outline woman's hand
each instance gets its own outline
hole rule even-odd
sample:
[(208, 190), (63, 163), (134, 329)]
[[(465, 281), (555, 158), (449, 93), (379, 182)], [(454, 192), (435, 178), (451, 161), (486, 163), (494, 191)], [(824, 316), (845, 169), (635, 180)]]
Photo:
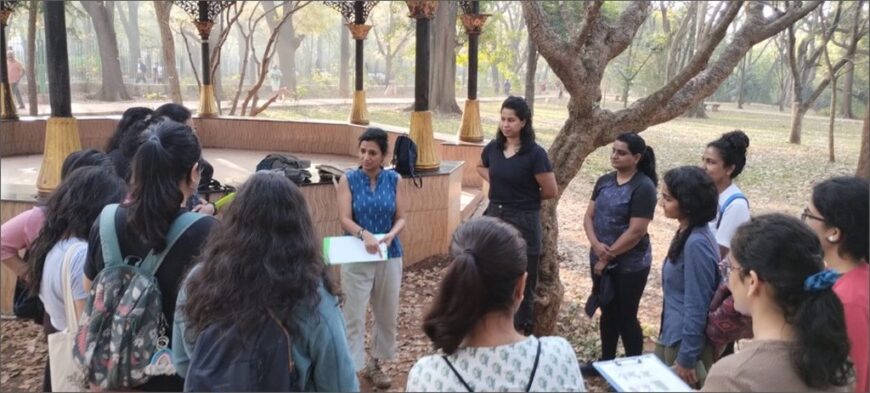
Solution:
[(381, 255), (378, 240), (372, 234), (367, 231), (363, 231), (362, 236), (363, 241), (367, 252), (371, 254), (378, 254), (382, 257), (384, 255)]
[(599, 260), (604, 259), (609, 259), (609, 246), (601, 242), (597, 242), (592, 245), (592, 250)]
[(594, 274), (598, 276), (601, 276), (608, 265), (608, 260), (606, 259), (599, 259), (596, 263), (593, 268)]
[(690, 369), (684, 368), (678, 364), (680, 363), (675, 362), (674, 369), (677, 375), (685, 382), (690, 386), (695, 387), (698, 381), (694, 368)]
[(379, 242), (380, 244), (384, 244), (388, 247), (391, 245), (395, 235), (391, 233), (387, 233)]

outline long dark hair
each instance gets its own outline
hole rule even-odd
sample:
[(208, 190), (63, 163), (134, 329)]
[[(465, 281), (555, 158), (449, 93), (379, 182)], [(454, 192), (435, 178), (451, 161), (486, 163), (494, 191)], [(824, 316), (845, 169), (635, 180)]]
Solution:
[(62, 165), (61, 172), (61, 181), (65, 180), (71, 172), (79, 168), (91, 166), (97, 166), (105, 169), (114, 171), (109, 156), (95, 149), (83, 149), (69, 154), (65, 159)]
[(843, 386), (850, 382), (852, 365), (848, 358), (850, 346), (846, 330), (844, 311), (841, 302), (831, 288), (812, 291), (805, 288), (805, 280), (824, 269), (821, 246), (816, 235), (796, 218), (780, 214), (769, 214), (755, 217), (739, 227), (731, 243), (731, 252), (741, 268), (738, 272), (742, 280), (753, 270), (762, 282), (769, 284), (773, 294), (773, 300), (783, 313), (786, 321), (796, 332), (796, 347), (792, 353), (791, 359), (804, 383), (814, 389), (827, 389), (833, 386)]
[(706, 146), (715, 148), (719, 153), (725, 167), (735, 166), (730, 176), (734, 180), (743, 170), (746, 163), (746, 153), (749, 146), (749, 138), (742, 130), (735, 130), (721, 135), (721, 137), (710, 143)]
[(164, 119), (153, 123), (142, 136), (144, 141), (133, 158), (131, 182), (132, 193), (127, 218), (127, 224), (147, 246), (159, 252), (165, 247), (166, 234), (184, 199), (184, 195), (178, 186), (184, 180), (191, 181), (190, 172), (201, 156), (201, 147), (196, 137), (187, 125)]
[(132, 107), (125, 110), (120, 120), (117, 125), (113, 134), (108, 141), (104, 150), (108, 153), (112, 151), (120, 148), (123, 140), (126, 139), (131, 132), (135, 133), (134, 138), (142, 130), (133, 130), (129, 127), (134, 124), (141, 121), (146, 121), (150, 118), (154, 111), (149, 108), (141, 107)]
[(518, 281), (526, 271), (527, 261), (525, 242), (519, 232), (512, 226), (500, 220), (489, 217), (480, 217), (464, 223), (454, 232), (450, 248), (453, 261), (442, 279), (435, 299), (424, 318), (423, 330), (433, 343), (434, 347), (448, 354), (452, 354), (481, 317), (490, 312), (509, 312), (514, 303), (513, 294)]
[[(509, 109), (513, 110), (518, 119), (526, 122), (520, 133), (520, 137), (521, 147), (518, 154), (522, 154), (530, 150), (535, 143), (536, 138), (532, 123), (532, 113), (528, 104), (523, 97), (509, 96), (503, 102), (501, 109)], [(496, 145), (499, 150), (504, 150), (507, 139), (498, 127), (496, 135)]]
[(664, 174), (664, 182), (671, 195), (678, 201), (681, 212), (688, 217), (689, 227), (683, 230), (678, 230), (671, 243), (667, 256), (672, 263), (676, 263), (677, 257), (681, 254), (692, 229), (706, 225), (716, 217), (718, 202), (718, 193), (714, 183), (704, 170), (696, 166), (682, 166), (670, 170)]
[(868, 223), (868, 200), (870, 200), (870, 181), (858, 177), (847, 176), (843, 177), (835, 177), (821, 182), (814, 187), (812, 197), (813, 204), (823, 217), (826, 226), (840, 228), (841, 234), (839, 253), (847, 254), (858, 260), (868, 261)]
[(658, 186), (658, 177), (656, 171), (656, 160), (654, 151), (652, 147), (646, 145), (645, 141), (642, 137), (635, 133), (627, 132), (617, 136), (616, 140), (626, 143), (631, 154), (640, 154), (641, 158), (637, 164), (637, 170), (646, 175), (652, 181), (654, 185)]
[(166, 103), (154, 110), (154, 117), (165, 117), (173, 121), (180, 123), (185, 123), (191, 119), (192, 115), (191, 111), (183, 105), (175, 103)]
[(30, 266), (29, 275), (29, 289), (32, 294), (39, 294), (45, 260), (48, 253), (59, 241), (70, 238), (88, 239), (92, 225), (106, 205), (121, 202), (126, 194), (126, 183), (114, 173), (114, 169), (98, 166), (89, 166), (74, 170), (58, 187), (47, 202), (43, 227), (27, 253), (26, 260)]
[(298, 332), (293, 316), (299, 308), (314, 309), (320, 301), (317, 289), (322, 285), (331, 295), (335, 293), (321, 254), (321, 246), (304, 197), (299, 189), (283, 175), (258, 171), (239, 188), (237, 196), (224, 213), (223, 224), (212, 233), (204, 246), (201, 258), (201, 268), (193, 273), (187, 285), (188, 299), (183, 311), (193, 332), (200, 332), (210, 325), (217, 324), (226, 330), (234, 326), (244, 335), (255, 334), (272, 312), (292, 335)]

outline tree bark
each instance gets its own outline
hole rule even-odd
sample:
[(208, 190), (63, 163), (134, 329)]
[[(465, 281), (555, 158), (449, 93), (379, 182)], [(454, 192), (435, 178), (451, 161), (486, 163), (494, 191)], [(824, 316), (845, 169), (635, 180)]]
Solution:
[(837, 104), (837, 77), (835, 74), (832, 78), (831, 87), (831, 105), (830, 109), (828, 133), (829, 162), (831, 163), (835, 162), (834, 141), (834, 130), (836, 114)]
[(36, 0), (30, 0), (28, 8), (27, 52), (26, 72), (28, 93), (29, 113), (32, 117), (38, 115), (38, 83), (35, 70), (36, 68), (36, 48), (35, 44), (36, 38), (36, 25), (38, 13), (38, 5)]
[(456, 50), (457, 46), (456, 35), (457, 2), (441, 2), (431, 22), (432, 26), (429, 40), (431, 51), (429, 59), (430, 73), (429, 87), (430, 97), (429, 102), (431, 111), (442, 113), (462, 113), (455, 99), (456, 69)]
[[(296, 36), (292, 15), (282, 26), (276, 43), (280, 69), (282, 74), (282, 80), (281, 85), (287, 87), (290, 91), (295, 93), (297, 89), (297, 79), (296, 52), (305, 37), (304, 35)], [(288, 1), (283, 4), (281, 17), (277, 13), (277, 8), (274, 12), (276, 17), (267, 17), (265, 18), (270, 30), (274, 30), (277, 26), (280, 19), (284, 14), (291, 13), (293, 9), (297, 7), (298, 1)], [(274, 1), (269, 0), (261, 1), (265, 10), (272, 9)]]
[(537, 50), (535, 45), (531, 38), (528, 38), (527, 52), (528, 50), (527, 59), (527, 63), (525, 79), (525, 98), (533, 115), (534, 113), (535, 92), (536, 86), (536, 73), (538, 56), (537, 55)]
[(738, 95), (737, 100), (737, 109), (743, 109), (744, 95), (744, 89), (747, 70), (746, 69), (747, 67), (748, 57), (744, 57), (744, 58), (739, 69), (738, 86), (737, 90)]
[(171, 2), (156, 0), (151, 3), (153, 3), (158, 26), (161, 38), (162, 54), (162, 61), (164, 65), (164, 70), (167, 80), (168, 90), (169, 96), (173, 103), (183, 104), (183, 98), (180, 85), (180, 80), (176, 64), (175, 43), (173, 34), (169, 24), (172, 4)]
[(131, 99), (125, 87), (121, 70), (116, 32), (112, 23), (108, 10), (102, 1), (79, 1), (90, 16), (98, 42), (100, 55), (102, 84), (96, 97), (98, 100), (111, 102)]
[(339, 97), (349, 97), (350, 93), (350, 36), (348, 28), (347, 28), (342, 21), (340, 28), (340, 49), (339, 72)]
[(868, 100), (868, 104), (866, 107), (862, 130), (862, 140), (858, 163), (856, 171), (856, 176), (862, 177), (866, 179), (870, 179), (870, 100)]
[(131, 1), (123, 3), (127, 5), (127, 14), (125, 15), (124, 11), (121, 7), (118, 13), (119, 19), (124, 29), (128, 42), (128, 75), (136, 76), (138, 67), (138, 62), (141, 58), (139, 24), (138, 14), (139, 6), (139, 1)]
[(854, 62), (849, 62), (846, 66), (845, 64), (846, 69), (843, 80), (842, 98), (843, 98), (840, 110), (841, 117), (848, 119), (854, 119), (855, 117), (852, 108), (852, 97), (854, 81)]
[[(598, 12), (603, 1), (597, 0), (587, 7), (579, 31), (586, 33), (567, 38), (557, 34), (538, 2), (522, 2), (529, 33), (540, 52), (569, 93), (568, 118), (548, 150), (558, 187), (557, 199), (542, 204), (542, 221), (544, 229), (544, 240), (536, 298), (536, 336), (554, 334), (563, 291), (559, 278), (557, 205), (562, 194), (592, 151), (613, 141), (619, 133), (628, 131), (641, 132), (649, 127), (675, 118), (713, 93), (725, 81), (752, 46), (772, 36), (819, 6), (819, 0), (765, 18), (762, 3), (748, 2), (743, 13), (744, 2), (740, 1), (728, 2), (720, 18), (704, 35), (694, 53), (664, 86), (651, 94), (636, 101), (631, 107), (614, 112), (595, 106), (601, 99), (601, 82), (608, 63), (626, 49), (635, 38), (635, 34), (649, 13), (650, 2), (641, 1), (629, 3), (619, 15), (604, 22)], [(744, 19), (727, 44), (719, 46), (738, 14), (744, 14)], [(719, 55), (713, 60), (714, 49)]]

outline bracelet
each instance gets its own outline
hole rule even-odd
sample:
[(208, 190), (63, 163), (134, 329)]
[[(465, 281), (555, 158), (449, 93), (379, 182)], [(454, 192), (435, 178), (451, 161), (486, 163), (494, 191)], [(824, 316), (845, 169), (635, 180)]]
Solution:
[(365, 230), (364, 228), (360, 228), (356, 235), (359, 239), (362, 239), (362, 235)]

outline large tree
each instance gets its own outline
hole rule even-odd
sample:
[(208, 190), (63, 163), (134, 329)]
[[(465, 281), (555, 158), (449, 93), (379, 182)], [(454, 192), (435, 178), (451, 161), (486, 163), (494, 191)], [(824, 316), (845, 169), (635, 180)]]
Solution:
[(167, 1), (153, 0), (153, 4), (161, 38), (162, 52), (162, 59), (167, 80), (170, 99), (175, 103), (182, 104), (183, 100), (180, 85), (180, 81), (175, 59), (175, 46), (174, 37), (169, 23), (171, 11), (172, 3)]
[(100, 90), (96, 96), (97, 100), (108, 101), (129, 100), (130, 97), (126, 90), (123, 79), (119, 57), (117, 37), (109, 10), (104, 1), (80, 1), (83, 7), (90, 17), (95, 31), (100, 54), (101, 72), (102, 81)]
[[(600, 107), (602, 79), (607, 65), (628, 47), (635, 38), (635, 34), (650, 13), (650, 1), (618, 3), (623, 9), (612, 17), (602, 12), (603, 0), (585, 2), (579, 24), (571, 33), (560, 35), (554, 31), (539, 2), (522, 2), (529, 33), (540, 52), (570, 94), (567, 120), (551, 145), (548, 153), (553, 166), (559, 190), (557, 198), (542, 205), (542, 219), (544, 230), (544, 245), (539, 274), (539, 283), (536, 296), (536, 334), (552, 334), (564, 292), (559, 276), (559, 263), (557, 259), (558, 221), (556, 212), (560, 197), (582, 166), (587, 156), (596, 149), (613, 141), (618, 134), (629, 131), (640, 132), (653, 125), (672, 120), (713, 93), (725, 81), (752, 46), (778, 33), (819, 6), (821, 1), (808, 2), (801, 6), (772, 12), (766, 18), (763, 2), (728, 1), (722, 11), (713, 15), (714, 21), (689, 60), (665, 85), (651, 94), (636, 101), (628, 108), (613, 112)], [(723, 42), (728, 29), (742, 13), (742, 22), (727, 42)], [(719, 55), (713, 60), (713, 52), (718, 48)]]
[(389, 2), (386, 8), (380, 7), (372, 16), (372, 21), (375, 45), (378, 51), (384, 59), (385, 63), (384, 82), (385, 87), (389, 86), (393, 78), (393, 71), (396, 58), (402, 52), (406, 45), (414, 35), (412, 28), (412, 19), (408, 18), (402, 11), (408, 9), (404, 4), (397, 2)]
[(870, 100), (865, 110), (865, 116), (863, 121), (861, 146), (859, 154), (859, 161), (857, 166), (856, 175), (870, 180)]
[(310, 1), (283, 1), (280, 7), (274, 7), (271, 0), (261, 1), (263, 9), (272, 9), (272, 16), (266, 18), (269, 30), (272, 31), (281, 24), (281, 28), (276, 42), (279, 67), (282, 74), (281, 86), (286, 86), (290, 91), (295, 92), (297, 88), (297, 84), (296, 51), (306, 36), (297, 34), (292, 15), (288, 18), (285, 23), (280, 24), (284, 15), (292, 14), (296, 10), (312, 2)]
[(139, 11), (139, 1), (122, 2), (127, 5), (127, 13), (124, 12), (124, 7), (119, 5), (117, 14), (124, 30), (128, 41), (128, 62), (127, 67), (128, 71), (128, 75), (136, 75), (137, 71), (138, 62), (141, 58), (139, 23), (138, 13)]
[(456, 100), (455, 84), (456, 78), (456, 51), (458, 47), (456, 35), (456, 25), (458, 2), (441, 2), (431, 23), (430, 38), (430, 67), (431, 73), (429, 81), (430, 98), (429, 102), (431, 111), (443, 113), (461, 113)]

